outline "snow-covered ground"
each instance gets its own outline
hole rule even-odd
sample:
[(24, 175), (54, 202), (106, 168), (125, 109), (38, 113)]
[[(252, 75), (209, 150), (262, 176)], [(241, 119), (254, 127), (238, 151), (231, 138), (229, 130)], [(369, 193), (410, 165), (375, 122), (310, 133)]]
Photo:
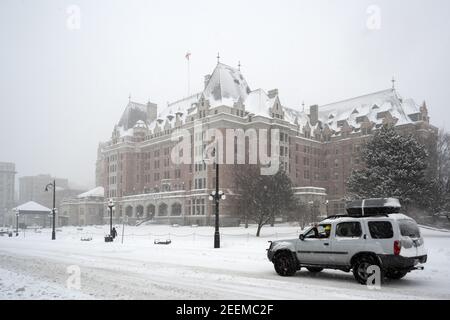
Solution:
[[(121, 239), (122, 226), (116, 226), (119, 234), (114, 243), (105, 243), (103, 237), (109, 230), (108, 226), (85, 227), (82, 231), (74, 227), (66, 227), (57, 232), (57, 239), (52, 242), (50, 230), (45, 228), (40, 234), (29, 229), (18, 237), (0, 237), (0, 299), (246, 299), (450, 299), (450, 232), (422, 228), (428, 250), (429, 258), (424, 271), (413, 271), (402, 280), (385, 282), (380, 290), (371, 290), (355, 281), (351, 273), (329, 270), (314, 275), (302, 269), (293, 277), (284, 278), (277, 275), (266, 257), (267, 240), (298, 237), (299, 228), (287, 225), (263, 228), (261, 239), (255, 237), (255, 228), (221, 228), (221, 249), (213, 249), (213, 227), (178, 227), (149, 225), (136, 227), (126, 226), (123, 245)], [(75, 286), (73, 270), (80, 269), (80, 289)], [(171, 245), (154, 245), (154, 239), (172, 239)], [(91, 236), (93, 241), (80, 241)]]

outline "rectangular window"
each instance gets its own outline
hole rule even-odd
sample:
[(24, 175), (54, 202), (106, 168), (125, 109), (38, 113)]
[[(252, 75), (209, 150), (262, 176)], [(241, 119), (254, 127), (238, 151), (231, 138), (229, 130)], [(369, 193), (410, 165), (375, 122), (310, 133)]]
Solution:
[(402, 236), (407, 236), (413, 238), (420, 238), (420, 231), (416, 222), (412, 220), (406, 219), (401, 219), (403, 220), (399, 220), (399, 224), (400, 230)]
[(344, 223), (339, 223), (336, 227), (336, 237), (354, 237), (358, 238), (362, 236), (362, 231), (360, 222), (342, 222)]
[(368, 224), (369, 230), (372, 238), (375, 239), (388, 239), (393, 237), (393, 229), (392, 224), (388, 221), (369, 221)]

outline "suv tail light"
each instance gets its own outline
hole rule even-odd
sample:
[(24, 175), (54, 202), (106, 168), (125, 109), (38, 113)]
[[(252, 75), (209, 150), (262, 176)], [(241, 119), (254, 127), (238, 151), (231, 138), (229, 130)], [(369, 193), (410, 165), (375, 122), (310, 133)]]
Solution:
[(394, 255), (398, 256), (400, 254), (401, 248), (401, 241), (397, 240), (395, 242), (394, 240), (394, 244), (393, 248), (394, 250)]

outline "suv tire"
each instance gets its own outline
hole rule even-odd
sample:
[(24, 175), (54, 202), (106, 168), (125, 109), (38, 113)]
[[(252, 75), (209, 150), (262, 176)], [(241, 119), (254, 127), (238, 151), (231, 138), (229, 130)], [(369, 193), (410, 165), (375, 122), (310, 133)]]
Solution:
[[(380, 266), (379, 265), (379, 264), (375, 258), (369, 255), (365, 255), (360, 257), (355, 261), (355, 262), (352, 269), (353, 269), (353, 274), (356, 280), (361, 284), (366, 284), (369, 276), (370, 276), (367, 272), (367, 268), (372, 265)], [(382, 280), (382, 275), (381, 278)]]
[(281, 252), (275, 256), (273, 260), (275, 271), (281, 276), (291, 276), (295, 274), (297, 270), (296, 266), (296, 262), (291, 254), (287, 252)]
[(324, 269), (323, 268), (317, 267), (308, 267), (306, 268), (309, 272), (316, 273), (320, 272)]
[(385, 274), (386, 278), (396, 280), (398, 280), (404, 277), (408, 272), (404, 271), (394, 270), (390, 271), (387, 271)]

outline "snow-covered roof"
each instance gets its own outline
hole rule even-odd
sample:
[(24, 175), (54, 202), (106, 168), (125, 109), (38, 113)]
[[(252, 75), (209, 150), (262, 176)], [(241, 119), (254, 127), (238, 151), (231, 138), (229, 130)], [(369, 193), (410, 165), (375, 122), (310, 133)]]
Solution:
[(29, 201), (29, 202), (23, 204), (15, 208), (15, 209), (19, 211), (19, 213), (34, 212), (51, 212), (51, 209), (48, 208), (33, 201)]
[(97, 187), (84, 193), (78, 195), (77, 198), (97, 197), (104, 197), (104, 188), (102, 187)]
[(414, 116), (422, 110), (412, 99), (403, 100), (393, 88), (325, 105), (319, 106), (318, 111), (318, 122), (311, 126), (311, 115), (298, 108), (290, 108), (282, 105), (279, 100), (278, 91), (273, 90), (268, 93), (262, 89), (251, 91), (240, 70), (218, 62), (207, 82), (203, 91), (181, 99), (158, 108), (156, 118), (150, 121), (148, 105), (130, 101), (127, 106), (118, 124), (115, 129), (115, 133), (120, 137), (133, 136), (136, 128), (146, 128), (153, 132), (174, 127), (177, 121), (184, 123), (189, 115), (197, 114), (199, 103), (203, 99), (207, 100), (212, 108), (224, 105), (232, 108), (238, 102), (243, 104), (246, 112), (252, 115), (261, 116), (272, 119), (274, 104), (281, 106), (282, 112), (277, 112), (278, 116), (282, 115), (284, 120), (301, 128), (308, 127), (312, 130), (329, 128), (334, 134), (338, 134), (345, 123), (353, 130), (359, 130), (363, 122), (367, 121), (376, 126), (382, 124), (385, 116), (393, 116), (396, 126), (417, 121), (418, 117)]
[(246, 111), (255, 115), (259, 115), (267, 117), (271, 114), (269, 110), (273, 105), (274, 99), (269, 98), (265, 91), (261, 89), (256, 89), (258, 90), (251, 91), (248, 95), (244, 103)]
[(147, 110), (147, 106), (136, 102), (130, 101), (129, 102), (122, 115), (118, 125), (120, 127), (125, 131), (129, 129), (134, 127), (134, 125), (140, 120), (146, 122), (148, 117)]
[(368, 121), (377, 124), (381, 124), (383, 120), (378, 114), (384, 112), (388, 112), (397, 119), (396, 125), (406, 124), (414, 121), (408, 115), (419, 113), (419, 108), (414, 101), (410, 99), (403, 101), (398, 95), (396, 91), (392, 89), (385, 90), (333, 103), (325, 105), (319, 107), (319, 119), (323, 124), (327, 124), (332, 130), (340, 131), (340, 123), (346, 120), (350, 127), (359, 128), (361, 121), (357, 121), (362, 117), (366, 117)]
[(209, 79), (203, 92), (204, 99), (209, 100), (210, 105), (213, 107), (223, 105), (231, 106), (240, 99), (244, 102), (251, 91), (245, 79), (239, 70), (224, 64), (218, 63)]

